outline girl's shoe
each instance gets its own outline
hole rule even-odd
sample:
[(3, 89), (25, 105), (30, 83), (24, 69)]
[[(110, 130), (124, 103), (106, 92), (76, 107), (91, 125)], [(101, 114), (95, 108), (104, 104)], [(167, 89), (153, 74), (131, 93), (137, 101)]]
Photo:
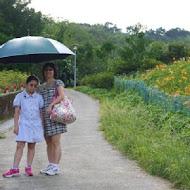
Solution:
[(25, 174), (28, 176), (33, 176), (33, 173), (31, 167), (25, 167)]
[(9, 171), (3, 174), (3, 177), (8, 178), (13, 177), (17, 177), (21, 174), (19, 174), (19, 169), (10, 169)]
[(47, 174), (45, 173), (53, 167), (51, 164), (48, 164), (47, 167), (41, 170), (40, 171), (41, 174)]

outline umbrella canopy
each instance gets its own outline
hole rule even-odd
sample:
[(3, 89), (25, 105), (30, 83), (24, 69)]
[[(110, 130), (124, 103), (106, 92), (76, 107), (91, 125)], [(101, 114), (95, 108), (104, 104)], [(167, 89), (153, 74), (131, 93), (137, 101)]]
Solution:
[(25, 37), (17, 38), (10, 40), (2, 45), (0, 47), (0, 63), (36, 63), (54, 60), (59, 59), (64, 59), (69, 56), (74, 54), (71, 50), (61, 43), (55, 40), (38, 36), (27, 36)]

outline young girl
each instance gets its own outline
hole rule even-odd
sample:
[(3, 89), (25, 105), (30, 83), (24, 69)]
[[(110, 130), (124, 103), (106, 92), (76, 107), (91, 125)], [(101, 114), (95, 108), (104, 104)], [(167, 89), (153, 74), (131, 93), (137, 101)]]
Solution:
[(14, 156), (14, 160), (12, 168), (6, 173), (2, 175), (7, 178), (12, 177), (19, 176), (19, 164), (22, 157), (23, 151), (26, 142), (27, 144), (28, 142), (27, 160), (27, 164), (25, 168), (25, 172), (27, 176), (33, 176), (32, 168), (31, 167), (34, 156), (35, 150), (35, 146), (36, 142), (40, 142), (44, 140), (43, 120), (42, 107), (44, 106), (44, 102), (42, 96), (34, 91), (37, 89), (38, 83), (38, 79), (34, 76), (29, 76), (26, 81), (26, 90), (16, 95), (16, 96), (13, 102), (13, 106), (15, 107), (14, 122), (14, 132), (17, 136), (16, 137), (17, 146), (16, 147), (16, 151)]

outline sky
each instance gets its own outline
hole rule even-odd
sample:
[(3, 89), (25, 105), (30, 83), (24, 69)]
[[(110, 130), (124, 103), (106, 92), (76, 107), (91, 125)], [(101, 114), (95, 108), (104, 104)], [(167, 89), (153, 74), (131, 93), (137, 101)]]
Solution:
[(91, 25), (96, 24), (104, 24), (108, 22), (112, 23), (122, 30), (122, 32), (126, 32), (126, 27), (135, 25), (139, 23), (148, 29), (156, 29), (161, 27), (167, 30), (178, 27), (186, 30), (190, 31), (190, 0), (66, 0), (31, 0), (30, 8), (34, 8), (36, 11), (40, 11), (44, 14), (52, 17), (56, 20), (66, 20), (70, 22), (81, 23), (86, 23)]

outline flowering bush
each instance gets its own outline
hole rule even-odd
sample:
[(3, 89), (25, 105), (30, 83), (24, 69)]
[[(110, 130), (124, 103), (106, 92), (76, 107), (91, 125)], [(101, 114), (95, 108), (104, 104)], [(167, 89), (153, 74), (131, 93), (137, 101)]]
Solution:
[(147, 84), (151, 86), (157, 87), (159, 90), (164, 92), (170, 95), (190, 95), (190, 59), (188, 60), (183, 60), (183, 59), (179, 61), (175, 61), (172, 65), (164, 65), (166, 64), (161, 65), (157, 65), (155, 69), (147, 71), (146, 73), (142, 74), (140, 74), (137, 78), (140, 80), (142, 80)]
[(0, 71), (0, 94), (7, 92), (5, 91), (9, 91), (10, 92), (15, 90), (19, 86), (21, 85), (19, 84), (25, 84), (25, 82), (28, 76), (26, 73), (22, 73), (18, 71), (8, 70), (10, 71), (4, 70), (2, 71)]

